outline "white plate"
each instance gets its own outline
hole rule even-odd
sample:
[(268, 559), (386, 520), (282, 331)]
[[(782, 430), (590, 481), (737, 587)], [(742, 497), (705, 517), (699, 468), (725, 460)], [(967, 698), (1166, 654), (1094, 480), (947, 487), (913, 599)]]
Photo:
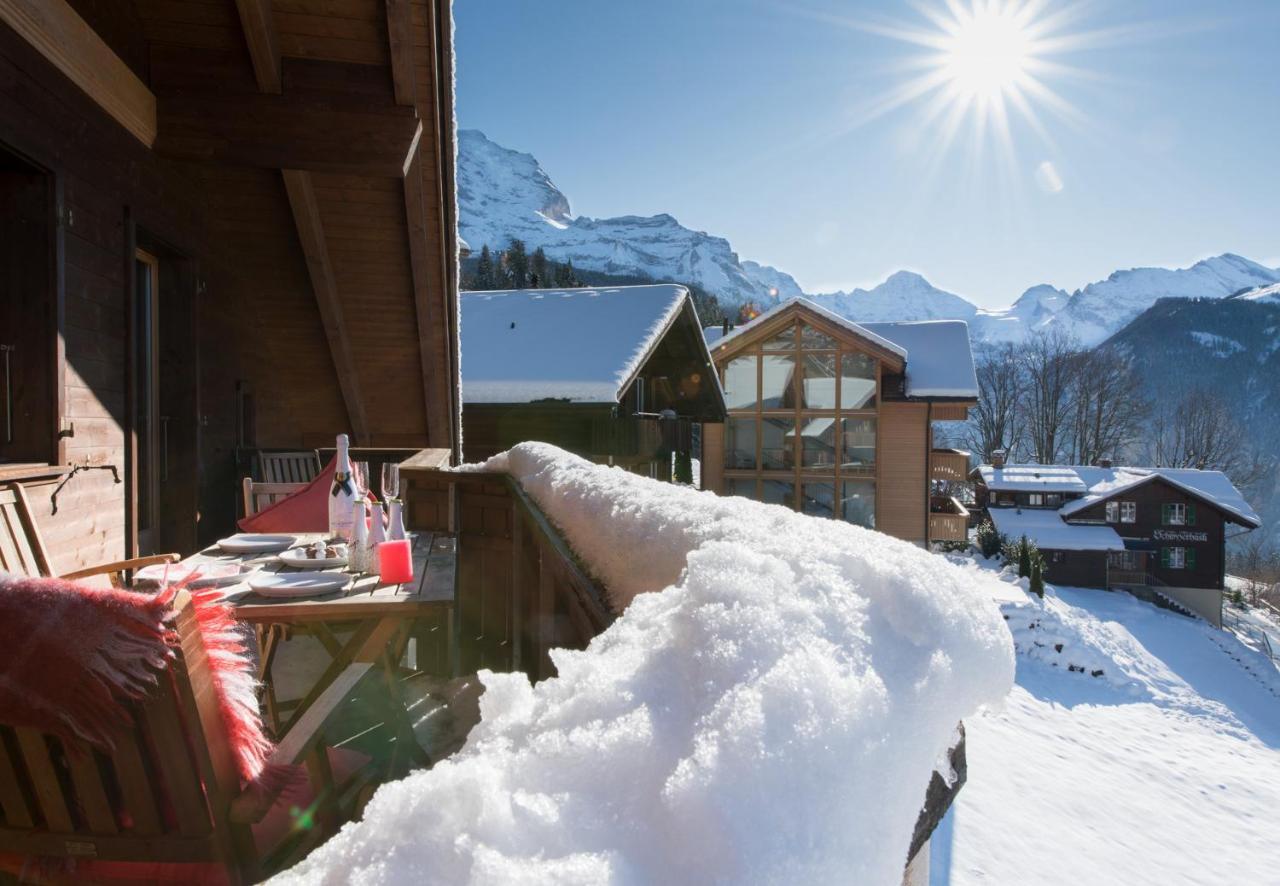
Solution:
[[(348, 557), (344, 555), (332, 558), (317, 558), (313, 559), (306, 556), (307, 547), (287, 549), (276, 556), (281, 563), (293, 568), (308, 570), (315, 570), (345, 567), (348, 563)], [(336, 546), (339, 551), (346, 551), (346, 545)]]
[(317, 596), (336, 592), (345, 588), (352, 582), (352, 576), (341, 572), (308, 572), (304, 573), (261, 573), (251, 576), (248, 580), (249, 587), (255, 592), (265, 597), (294, 597)]
[(278, 551), (290, 547), (297, 542), (296, 536), (279, 534), (268, 534), (240, 533), (217, 541), (216, 546), (225, 553), (254, 554)]
[(220, 587), (240, 582), (243, 577), (243, 566), (237, 562), (218, 562), (186, 563), (173, 564), (157, 564), (140, 569), (134, 575), (135, 582), (169, 583), (178, 584), (188, 580), (194, 575), (200, 576), (189, 583), (192, 588)]

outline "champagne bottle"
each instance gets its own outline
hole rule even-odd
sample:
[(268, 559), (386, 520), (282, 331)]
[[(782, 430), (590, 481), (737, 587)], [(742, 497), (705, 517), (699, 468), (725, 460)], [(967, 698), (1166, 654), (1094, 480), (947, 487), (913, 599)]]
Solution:
[(338, 434), (337, 439), (337, 449), (335, 473), (329, 501), (328, 516), (329, 533), (331, 537), (338, 538), (348, 543), (352, 540), (353, 518), (353, 507), (356, 499), (355, 486), (349, 452), (349, 442), (347, 434)]
[(348, 548), (348, 566), (351, 571), (361, 574), (369, 572), (369, 556), (366, 502), (361, 499), (353, 502), (352, 521), (352, 538)]

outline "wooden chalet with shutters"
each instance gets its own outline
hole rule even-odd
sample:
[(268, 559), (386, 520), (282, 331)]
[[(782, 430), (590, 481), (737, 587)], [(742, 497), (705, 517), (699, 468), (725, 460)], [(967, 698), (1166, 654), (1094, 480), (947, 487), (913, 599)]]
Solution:
[(1224, 474), (1208, 470), (1128, 467), (1113, 467), (1108, 461), (1092, 466), (1006, 464), (998, 456), (994, 463), (973, 470), (977, 504), (1000, 533), (1014, 540), (1024, 535), (1045, 555), (1045, 579), (1062, 585), (1130, 590), (1141, 595), (1165, 598), (1216, 623), (1220, 620), (1226, 561), (1226, 539), (1230, 534), (1249, 531), (1262, 525), (1258, 515)]
[(934, 422), (964, 420), (978, 393), (967, 324), (957, 321), (854, 324), (801, 297), (783, 303), (736, 330), (709, 328), (706, 333), (724, 389), (728, 418), (723, 426), (709, 425), (703, 439), (702, 480), (704, 488), (788, 506), (808, 514), (841, 519), (919, 544), (966, 539), (968, 511), (952, 496), (939, 493), (945, 483), (964, 482), (968, 469), (966, 452), (933, 448)]
[(441, 0), (189, 0), (0, 0), (0, 401), (0, 483), (22, 481), (58, 572), (161, 549), (188, 552), (232, 530), (238, 503), (240, 453), (260, 448), (295, 449), (331, 444), (337, 431), (348, 430), (357, 446), (458, 449), (456, 249), (450, 4)]

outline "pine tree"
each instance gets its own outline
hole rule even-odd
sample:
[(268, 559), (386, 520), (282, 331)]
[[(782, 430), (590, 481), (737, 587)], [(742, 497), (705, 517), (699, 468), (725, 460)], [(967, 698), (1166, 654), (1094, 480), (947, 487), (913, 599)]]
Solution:
[(493, 259), (488, 246), (486, 243), (482, 247), (476, 267), (474, 278), (474, 288), (478, 290), (488, 290), (498, 288)]
[(691, 454), (686, 452), (684, 453), (677, 452), (674, 457), (673, 480), (676, 484), (693, 485), (692, 462)]
[(1030, 576), (1030, 591), (1036, 594), (1039, 598), (1044, 598), (1044, 584), (1042, 560), (1036, 559), (1032, 564)]
[(1022, 535), (1018, 550), (1018, 573), (1020, 577), (1030, 577), (1032, 569), (1031, 547), (1026, 536)]
[(512, 239), (506, 255), (507, 264), (511, 287), (515, 289), (527, 288), (529, 275), (529, 259), (524, 242), (518, 239)]
[(543, 248), (539, 246), (532, 255), (530, 284), (531, 288), (548, 288), (553, 284), (548, 264), (548, 260)]
[(572, 276), (572, 272), (571, 263), (567, 264), (557, 263), (553, 262), (554, 270), (554, 280), (556, 288), (571, 288), (574, 284)]

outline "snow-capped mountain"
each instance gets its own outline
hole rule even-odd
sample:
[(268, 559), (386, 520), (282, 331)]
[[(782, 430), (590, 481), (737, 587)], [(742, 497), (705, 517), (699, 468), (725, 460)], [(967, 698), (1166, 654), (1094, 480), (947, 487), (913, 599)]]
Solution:
[(900, 320), (973, 319), (978, 312), (977, 307), (962, 297), (933, 286), (921, 274), (903, 270), (890, 275), (885, 281), (870, 289), (857, 288), (851, 291), (811, 295), (812, 299), (828, 309), (857, 322), (882, 322)]
[(1106, 280), (1092, 283), (1073, 293), (1066, 305), (1047, 324), (1064, 327), (1087, 346), (1099, 343), (1118, 331), (1162, 297), (1221, 298), (1249, 289), (1280, 283), (1280, 270), (1272, 269), (1237, 255), (1228, 253), (1201, 261), (1187, 269), (1139, 268), (1114, 272)]
[[(530, 250), (541, 246), (553, 260), (571, 260), (576, 268), (626, 276), (640, 276), (698, 284), (728, 306), (751, 302), (758, 306), (805, 294), (792, 276), (775, 268), (740, 259), (726, 239), (684, 227), (668, 214), (597, 219), (573, 215), (569, 202), (533, 156), (498, 145), (477, 130), (461, 130), (459, 137), (458, 187), (460, 235), (474, 251), (505, 248), (513, 237), (523, 240)], [(1120, 270), (1071, 294), (1045, 283), (1029, 288), (1008, 309), (981, 309), (962, 296), (935, 287), (917, 272), (898, 271), (873, 288), (808, 296), (834, 311), (857, 321), (960, 319), (969, 321), (975, 342), (1021, 341), (1032, 331), (1059, 328), (1089, 347), (1101, 343), (1163, 297), (1223, 298), (1233, 296), (1280, 299), (1280, 271), (1230, 253), (1203, 260), (1186, 269), (1144, 268)]]
[(1280, 284), (1259, 287), (1236, 294), (1232, 298), (1245, 301), (1258, 302), (1263, 302), (1275, 304), (1280, 304)]
[(766, 303), (777, 297), (773, 291), (788, 295), (801, 292), (794, 279), (779, 270), (752, 262), (742, 263), (726, 239), (686, 228), (668, 214), (597, 219), (573, 215), (567, 198), (560, 192), (533, 156), (497, 145), (478, 130), (460, 130), (458, 170), (459, 234), (476, 253), (486, 244), (492, 249), (504, 249), (513, 237), (523, 240), (530, 251), (541, 246), (551, 258), (561, 261), (571, 260), (577, 268), (622, 275), (640, 275), (697, 284), (729, 304)]

